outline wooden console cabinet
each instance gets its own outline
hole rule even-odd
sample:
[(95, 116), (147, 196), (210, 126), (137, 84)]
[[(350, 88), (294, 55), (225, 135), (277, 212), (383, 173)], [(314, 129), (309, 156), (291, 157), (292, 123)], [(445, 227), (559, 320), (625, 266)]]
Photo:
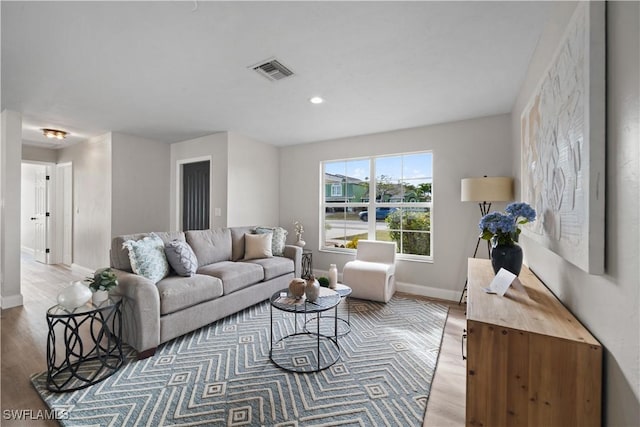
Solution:
[(485, 293), (482, 288), (488, 287), (494, 276), (490, 261), (482, 259), (468, 259), (466, 425), (491, 427), (506, 426), (525, 426), (538, 427), (597, 426), (601, 425), (602, 346), (538, 279), (527, 267), (523, 266), (519, 279), (526, 290), (526, 294), (512, 286), (503, 297)]

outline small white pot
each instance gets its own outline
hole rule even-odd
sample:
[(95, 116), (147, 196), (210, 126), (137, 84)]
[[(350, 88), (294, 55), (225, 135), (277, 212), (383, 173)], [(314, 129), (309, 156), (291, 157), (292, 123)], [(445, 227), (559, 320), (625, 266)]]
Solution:
[(98, 290), (93, 293), (92, 297), (92, 301), (94, 305), (98, 305), (107, 300), (109, 296), (109, 295), (108, 291), (100, 290)]

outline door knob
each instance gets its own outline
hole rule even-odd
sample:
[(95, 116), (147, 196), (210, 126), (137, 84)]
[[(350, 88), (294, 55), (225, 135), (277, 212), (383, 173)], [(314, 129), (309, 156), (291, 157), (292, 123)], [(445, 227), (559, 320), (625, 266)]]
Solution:
[(37, 218), (36, 217), (32, 217), (29, 219), (33, 220), (37, 220)]

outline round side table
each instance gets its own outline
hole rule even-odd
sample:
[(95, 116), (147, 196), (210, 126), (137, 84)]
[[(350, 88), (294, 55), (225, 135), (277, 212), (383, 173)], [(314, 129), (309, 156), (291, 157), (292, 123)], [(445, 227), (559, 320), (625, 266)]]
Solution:
[[(325, 325), (321, 328), (324, 329), (323, 333), (331, 333), (326, 330), (327, 323), (337, 329), (332, 332), (339, 337), (347, 335), (351, 332), (350, 321), (350, 308), (349, 297), (353, 290), (348, 286), (337, 282), (335, 290), (341, 298), (341, 302), (345, 302), (347, 309), (347, 315), (346, 319), (342, 317), (338, 316), (338, 309), (337, 305), (334, 315), (323, 315), (320, 313), (315, 317), (308, 320), (305, 324), (305, 331), (309, 327), (313, 328), (313, 323), (321, 321), (321, 319), (328, 319), (329, 322), (321, 322)], [(331, 321), (335, 320), (335, 322), (331, 322)]]
[(121, 337), (122, 323), (121, 300), (115, 301), (110, 299), (96, 305), (90, 302), (72, 310), (56, 305), (47, 310), (46, 317), (48, 325), (47, 358), (47, 389), (54, 392), (64, 392), (82, 389), (99, 382), (114, 374), (122, 365), (124, 360)]

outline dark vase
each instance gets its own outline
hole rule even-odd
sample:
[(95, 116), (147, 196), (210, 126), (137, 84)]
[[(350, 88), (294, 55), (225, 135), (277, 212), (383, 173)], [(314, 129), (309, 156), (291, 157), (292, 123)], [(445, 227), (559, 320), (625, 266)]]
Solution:
[(521, 270), (523, 258), (523, 253), (521, 247), (515, 243), (510, 245), (498, 245), (493, 248), (491, 252), (491, 261), (494, 272), (497, 274), (501, 267), (518, 276)]

